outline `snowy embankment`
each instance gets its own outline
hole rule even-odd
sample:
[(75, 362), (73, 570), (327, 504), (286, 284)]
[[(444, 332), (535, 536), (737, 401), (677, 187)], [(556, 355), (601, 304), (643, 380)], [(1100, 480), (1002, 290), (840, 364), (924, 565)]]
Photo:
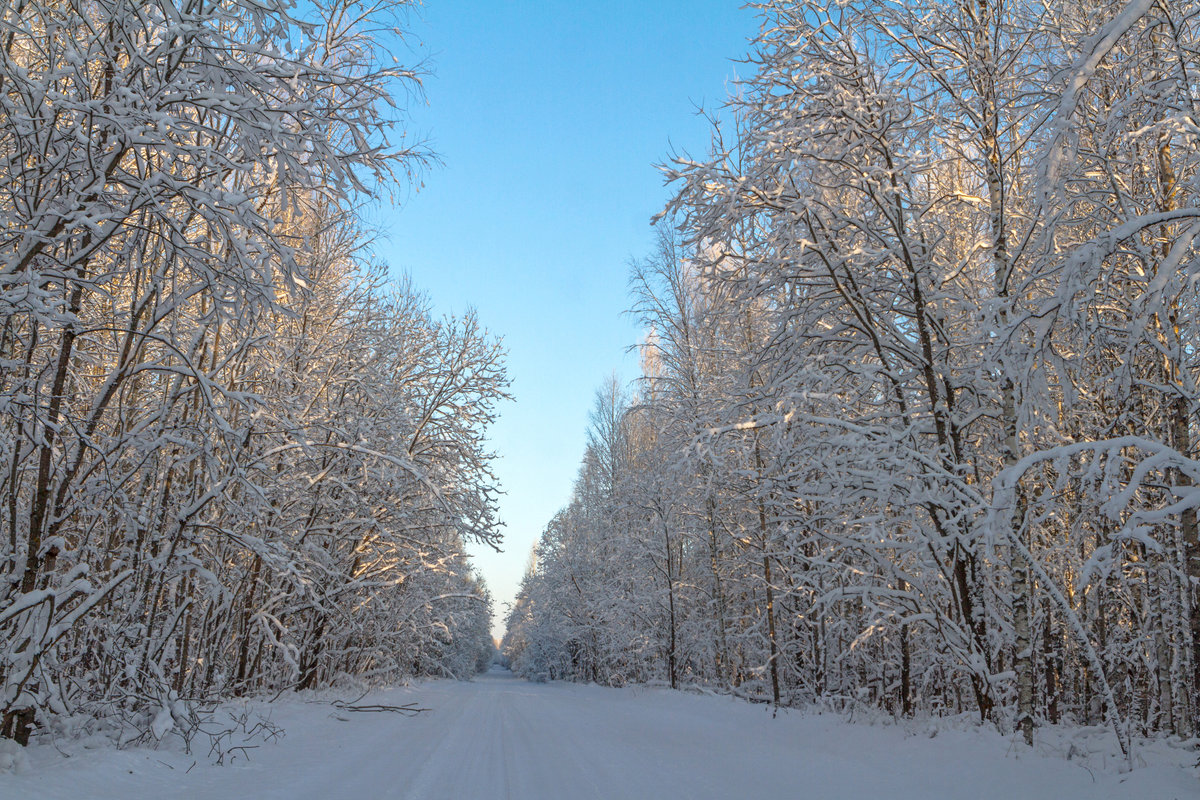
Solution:
[(651, 689), (614, 689), (558, 683), (535, 685), (495, 671), (471, 683), (439, 681), (374, 693), (360, 703), (415, 704), (430, 709), (413, 718), (390, 713), (346, 713), (321, 702), (286, 699), (252, 707), (286, 729), (284, 738), (244, 751), (226, 751), (226, 766), (211, 764), (203, 744), (189, 757), (173, 748), (118, 750), (77, 744), (30, 747), (17, 774), (0, 774), (0, 799), (79, 800), (114, 798), (287, 798), (435, 798), (483, 800), (490, 798), (764, 798), (929, 800), (933, 798), (1191, 800), (1200, 796), (1200, 778), (1189, 764), (1197, 755), (1161, 746), (1142, 747), (1139, 768), (1127, 773), (1097, 752), (1067, 760), (1062, 752), (1028, 751), (985, 729), (930, 728), (856, 724), (834, 716), (782, 712), (774, 719), (765, 707), (731, 699)]

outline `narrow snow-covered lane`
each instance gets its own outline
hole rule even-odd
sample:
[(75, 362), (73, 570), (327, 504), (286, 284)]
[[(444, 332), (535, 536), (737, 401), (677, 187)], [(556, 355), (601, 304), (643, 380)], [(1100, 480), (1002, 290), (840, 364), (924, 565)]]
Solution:
[(766, 708), (731, 699), (657, 690), (529, 683), (495, 670), (471, 683), (440, 681), (377, 693), (362, 702), (401, 704), (415, 701), (429, 710), (412, 719), (394, 714), (335, 713), (327, 703), (283, 701), (269, 707), (273, 720), (288, 730), (282, 742), (262, 745), (222, 768), (177, 752), (71, 748), (69, 759), (46, 747), (34, 748), (26, 774), (0, 776), (0, 797), (74, 800), (118, 798), (252, 798), (287, 800), (350, 798), (585, 800), (593, 798), (882, 798), (1117, 798), (1148, 800), (1195, 797), (1195, 779), (1179, 768), (1148, 767), (1126, 775), (1092, 771), (1059, 757), (1022, 753), (996, 734), (978, 730), (911, 733), (896, 727), (849, 724), (837, 717), (782, 713), (774, 719)]

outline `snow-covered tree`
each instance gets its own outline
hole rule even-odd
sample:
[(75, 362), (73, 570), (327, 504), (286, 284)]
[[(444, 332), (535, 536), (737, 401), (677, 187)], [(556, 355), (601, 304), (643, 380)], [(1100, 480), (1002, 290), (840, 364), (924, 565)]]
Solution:
[(465, 538), (495, 543), (494, 484), (482, 435), (505, 388), (499, 345), (472, 317), (438, 320), (412, 287), (387, 284), (369, 258), (357, 208), (422, 165), (429, 155), (406, 140), (394, 94), (416, 86), (416, 73), (395, 64), (387, 50), (407, 3), (314, 2), (81, 2), (6, 5), (0, 60), (0, 214), (4, 221), (0, 242), (0, 458), (4, 535), (0, 539), (0, 735), (25, 743), (32, 729), (70, 718), (188, 716), (188, 702), (267, 688), (311, 687), (349, 676), (471, 673), (489, 600), (462, 553)]
[[(757, 3), (763, 26), (707, 155), (677, 158), (664, 169), (678, 193), (664, 213), (660, 252), (633, 271), (634, 310), (647, 326), (642, 382), (623, 417), (630, 456), (603, 516), (577, 514), (585, 485), (543, 538), (517, 617), (525, 652), (559, 654), (571, 638), (659, 644), (628, 650), (642, 663), (575, 678), (699, 681), (777, 703), (874, 704), (901, 714), (972, 711), (1031, 742), (1037, 725), (1069, 718), (1112, 725), (1125, 746), (1132, 731), (1192, 735), (1197, 728), (1200, 556), (1197, 537), (1195, 249), (1197, 150), (1194, 133), (1198, 9), (1191, 4), (924, 0), (900, 3), (806, 1)], [(604, 531), (604, 548), (625, 559), (569, 600), (576, 608), (621, 608), (626, 613), (573, 618), (573, 629), (556, 622), (577, 540), (562, 531)]]

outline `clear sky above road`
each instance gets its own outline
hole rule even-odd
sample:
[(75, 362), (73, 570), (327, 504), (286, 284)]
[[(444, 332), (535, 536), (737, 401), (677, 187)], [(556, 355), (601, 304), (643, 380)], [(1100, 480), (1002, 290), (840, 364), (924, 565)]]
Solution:
[[(614, 370), (626, 381), (636, 376), (637, 356), (626, 351), (642, 334), (626, 314), (628, 260), (649, 254), (654, 241), (649, 221), (670, 195), (654, 165), (679, 150), (701, 155), (708, 147), (708, 124), (696, 116), (697, 106), (719, 109), (757, 25), (755, 14), (735, 0), (643, 0), (637, 3), (590, 0), (430, 0), (410, 26), (413, 51), (427, 57), (433, 74), (425, 81), (428, 106), (413, 108), (412, 132), (426, 136), (444, 163), (423, 176), (424, 187), (396, 208), (379, 211), (384, 239), (376, 249), (396, 274), (408, 272), (441, 313), (460, 313), (473, 305), (487, 328), (504, 339), (515, 401), (503, 405), (491, 436), (502, 486), (501, 517), (506, 524), (504, 554), (473, 548), (475, 561), (493, 591), (500, 620), (517, 590), (531, 547), (550, 517), (567, 502), (584, 446), (587, 418), (596, 387)], [(412, 62), (412, 53), (397, 53), (402, 63)]]

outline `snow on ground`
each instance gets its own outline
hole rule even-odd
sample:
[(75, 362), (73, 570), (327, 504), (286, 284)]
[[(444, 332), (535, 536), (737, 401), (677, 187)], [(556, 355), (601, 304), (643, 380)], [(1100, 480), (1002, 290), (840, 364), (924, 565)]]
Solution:
[(373, 693), (359, 703), (418, 704), (431, 710), (411, 718), (389, 713), (344, 713), (328, 704), (294, 698), (256, 706), (288, 731), (278, 744), (262, 744), (223, 766), (170, 750), (86, 748), (79, 742), (64, 747), (68, 757), (47, 744), (30, 748), (18, 774), (0, 774), (0, 800), (66, 800), (154, 798), (290, 800), (344, 798), (550, 799), (569, 798), (761, 798), (929, 800), (933, 798), (1195, 800), (1200, 797), (1200, 777), (1187, 765), (1197, 754), (1160, 747), (1143, 751), (1139, 769), (1123, 774), (1060, 756), (1030, 752), (987, 730), (920, 727), (852, 724), (837, 716), (781, 712), (775, 719), (765, 707), (733, 699), (651, 689), (614, 689), (558, 683), (532, 684), (496, 670), (470, 683), (438, 681)]

